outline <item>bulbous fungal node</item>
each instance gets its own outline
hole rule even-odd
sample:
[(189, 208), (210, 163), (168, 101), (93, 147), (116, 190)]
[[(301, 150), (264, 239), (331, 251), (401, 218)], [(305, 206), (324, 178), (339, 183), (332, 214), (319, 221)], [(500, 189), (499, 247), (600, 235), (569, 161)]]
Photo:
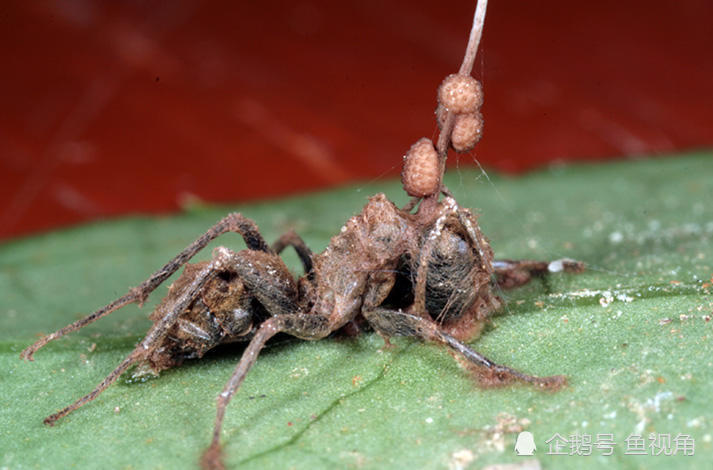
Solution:
[(437, 193), (440, 189), (440, 171), (438, 154), (433, 143), (430, 139), (424, 137), (413, 144), (404, 157), (404, 162), (401, 177), (404, 190), (412, 197), (425, 197)]
[[(471, 151), (479, 141), (482, 136), (483, 124), (483, 118), (480, 112), (472, 112), (474, 113), (456, 114), (452, 131), (451, 130), (450, 143), (454, 150), (461, 153)], [(445, 106), (439, 105), (435, 112), (439, 130), (443, 130), (447, 113)]]
[(481, 107), (483, 98), (482, 87), (478, 81), (469, 75), (451, 74), (445, 78), (439, 87), (438, 92), (438, 102), (449, 111), (460, 114), (475, 112)]
[(458, 152), (467, 152), (473, 149), (480, 139), (482, 135), (483, 123), (482, 115), (478, 112), (463, 114), (456, 115), (455, 121), (451, 135), (451, 146)]

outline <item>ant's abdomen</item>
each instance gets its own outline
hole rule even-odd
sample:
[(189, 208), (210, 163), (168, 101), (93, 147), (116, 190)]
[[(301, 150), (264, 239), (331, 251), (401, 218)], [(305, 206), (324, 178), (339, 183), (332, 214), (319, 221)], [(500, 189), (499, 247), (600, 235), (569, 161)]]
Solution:
[[(179, 365), (186, 359), (200, 358), (209, 350), (220, 344), (238, 341), (248, 341), (251, 337), (256, 310), (261, 308), (257, 302), (251, 302), (251, 297), (246, 294), (244, 285), (235, 273), (226, 271), (220, 273), (208, 282), (199, 295), (189, 304), (165, 337), (161, 345), (148, 360), (152, 369), (156, 372)], [(207, 262), (187, 265), (180, 277), (170, 286), (168, 294), (149, 317), (155, 321), (163, 317), (166, 309), (170, 309), (174, 300), (194, 279)]]

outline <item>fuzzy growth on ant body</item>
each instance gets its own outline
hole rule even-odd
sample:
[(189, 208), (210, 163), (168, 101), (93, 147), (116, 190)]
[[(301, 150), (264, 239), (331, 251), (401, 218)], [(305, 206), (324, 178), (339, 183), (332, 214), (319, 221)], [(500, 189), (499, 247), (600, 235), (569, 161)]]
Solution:
[[(413, 199), (401, 210), (382, 194), (373, 195), (359, 214), (350, 218), (321, 254), (313, 254), (298, 235), (290, 231), (270, 246), (266, 243), (254, 222), (237, 213), (229, 214), (141, 284), (96, 312), (43, 338), (22, 352), (21, 357), (28, 360), (45, 344), (78, 329), (130, 303), (141, 303), (164, 281), (185, 264), (184, 272), (171, 286), (167, 295), (150, 315), (153, 325), (135, 348), (96, 388), (70, 405), (44, 419), (49, 426), (99, 395), (133, 365), (156, 373), (181, 364), (186, 359), (199, 358), (217, 345), (234, 342), (248, 342), (237, 366), (218, 398), (217, 414), (211, 443), (201, 459), (204, 468), (223, 468), (220, 443), (222, 423), (229, 401), (238, 390), (268, 339), (281, 332), (308, 340), (319, 340), (339, 330), (366, 324), (388, 341), (392, 335), (412, 336), (447, 348), (456, 359), (475, 372), (480, 384), (493, 386), (518, 381), (547, 389), (557, 389), (567, 382), (563, 376), (535, 377), (495, 363), (464, 343), (475, 338), (490, 315), (502, 304), (493, 289), (514, 287), (525, 284), (534, 276), (556, 271), (579, 272), (584, 266), (566, 259), (554, 262), (522, 261), (495, 261), (489, 242), (481, 232), (475, 215), (468, 209), (460, 207), (442, 181), (448, 149), (451, 145), (458, 151), (473, 148), (482, 131), (482, 88), (470, 75), (485, 16), (486, 0), (479, 0), (465, 58), (458, 74), (448, 76), (439, 89), (437, 119), (441, 131), (437, 144), (423, 137), (405, 155), (402, 176), (404, 189)], [(240, 233), (248, 248), (237, 252), (224, 247), (215, 248), (211, 261), (187, 264), (192, 257), (214, 239), (227, 232)], [(291, 245), (301, 258), (306, 274), (295, 280), (278, 254)]]

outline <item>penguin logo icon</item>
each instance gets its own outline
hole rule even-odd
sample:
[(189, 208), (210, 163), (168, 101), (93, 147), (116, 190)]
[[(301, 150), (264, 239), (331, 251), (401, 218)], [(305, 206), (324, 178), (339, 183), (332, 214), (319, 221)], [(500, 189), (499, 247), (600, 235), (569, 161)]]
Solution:
[(532, 456), (536, 450), (536, 446), (534, 442), (533, 434), (527, 431), (523, 431), (518, 435), (515, 446), (515, 451), (517, 455), (526, 456)]

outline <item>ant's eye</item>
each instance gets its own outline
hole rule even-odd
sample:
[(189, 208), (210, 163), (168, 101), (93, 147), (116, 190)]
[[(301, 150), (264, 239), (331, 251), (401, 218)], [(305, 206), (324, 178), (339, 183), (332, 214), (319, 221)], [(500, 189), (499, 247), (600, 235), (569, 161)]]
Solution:
[(441, 239), (440, 246), (440, 250), (443, 255), (452, 256), (457, 256), (466, 255), (471, 251), (469, 246), (464, 237), (459, 234), (451, 232), (445, 232)]
[(463, 254), (465, 254), (468, 250), (468, 246), (467, 244), (460, 236), (457, 245), (457, 249), (458, 253)]
[(246, 310), (241, 308), (237, 308), (232, 310), (232, 312), (233, 320), (237, 322), (242, 322), (250, 319), (251, 313)]

